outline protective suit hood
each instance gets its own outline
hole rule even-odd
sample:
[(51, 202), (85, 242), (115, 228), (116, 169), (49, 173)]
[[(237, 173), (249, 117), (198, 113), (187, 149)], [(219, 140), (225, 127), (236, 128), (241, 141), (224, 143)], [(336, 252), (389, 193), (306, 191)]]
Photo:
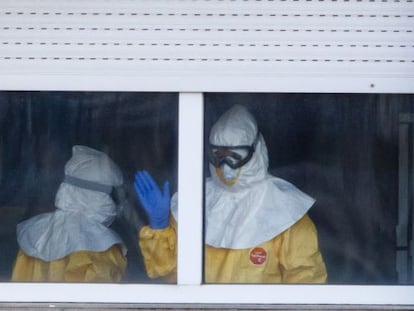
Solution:
[[(211, 177), (206, 180), (206, 198), (205, 207), (206, 229), (206, 244), (219, 248), (241, 249), (256, 246), (276, 236), (291, 226), (304, 216), (315, 200), (286, 181), (268, 174), (268, 154), (266, 144), (261, 134), (258, 143), (251, 159), (242, 167), (236, 183), (232, 186), (225, 186), (217, 176), (214, 166), (210, 164)], [(251, 145), (258, 132), (258, 126), (253, 116), (242, 106), (236, 105), (222, 115), (212, 128), (210, 134), (210, 144), (228, 146)]]
[[(100, 252), (106, 250), (115, 244), (123, 244), (122, 240), (115, 232), (108, 228), (117, 215), (117, 207), (108, 193), (83, 188), (69, 183), (62, 182), (56, 194), (55, 203), (56, 208), (54, 212), (41, 214), (18, 224), (17, 229), (17, 237), (19, 245), (26, 254), (46, 261), (50, 261), (62, 258), (75, 251), (93, 251)], [(109, 186), (119, 186), (123, 184), (123, 176), (117, 165), (104, 153), (85, 146), (73, 146), (72, 151), (72, 158), (65, 164), (65, 175)], [(124, 255), (127, 250), (123, 245)]]
[[(210, 132), (210, 143), (215, 145), (230, 146), (251, 145), (255, 139), (258, 132), (258, 126), (253, 116), (249, 113), (245, 107), (236, 105), (222, 115), (218, 121), (213, 126)], [(242, 189), (249, 188), (255, 183), (264, 179), (267, 174), (268, 166), (268, 154), (266, 145), (261, 134), (259, 132), (259, 140), (254, 153), (249, 162), (245, 164), (242, 168), (236, 184), (231, 187), (224, 186), (216, 174), (214, 166), (210, 164), (210, 171), (213, 181), (220, 187), (224, 187), (229, 191), (236, 192)]]

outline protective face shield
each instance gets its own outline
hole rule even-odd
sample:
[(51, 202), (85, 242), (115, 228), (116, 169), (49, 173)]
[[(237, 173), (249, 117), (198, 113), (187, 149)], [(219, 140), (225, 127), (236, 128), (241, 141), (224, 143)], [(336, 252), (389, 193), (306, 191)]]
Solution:
[(112, 187), (112, 190), (110, 194), (111, 198), (118, 207), (120, 208), (124, 207), (127, 202), (127, 193), (124, 185), (120, 185), (122, 186)]
[(227, 146), (221, 146), (210, 144), (209, 149), (209, 160), (211, 164), (217, 168), (221, 167), (225, 164), (229, 166), (230, 168), (235, 169), (241, 168), (244, 165), (251, 159), (256, 148), (260, 136), (258, 132), (254, 141), (251, 145)]
[(86, 180), (68, 175), (65, 175), (63, 182), (77, 187), (89, 190), (101, 192), (108, 194), (112, 200), (119, 208), (125, 205), (127, 198), (126, 192), (124, 188), (124, 185), (116, 186), (105, 185), (100, 183)]

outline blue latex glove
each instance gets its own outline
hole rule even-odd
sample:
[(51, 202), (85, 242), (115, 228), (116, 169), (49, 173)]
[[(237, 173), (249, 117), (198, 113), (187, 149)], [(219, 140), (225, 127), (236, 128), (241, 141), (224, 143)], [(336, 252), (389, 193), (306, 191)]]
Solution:
[(163, 229), (168, 227), (169, 222), (170, 200), (170, 191), (169, 182), (165, 181), (162, 193), (154, 180), (148, 172), (144, 170), (145, 171), (137, 171), (135, 176), (134, 187), (140, 201), (149, 219), (149, 224), (152, 229)]

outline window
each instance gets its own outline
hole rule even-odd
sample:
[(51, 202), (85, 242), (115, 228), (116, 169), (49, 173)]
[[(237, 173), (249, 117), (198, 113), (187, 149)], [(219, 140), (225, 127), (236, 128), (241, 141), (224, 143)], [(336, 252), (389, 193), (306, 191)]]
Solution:
[[(353, 154), (345, 143), (335, 141), (333, 126), (354, 126), (351, 119), (368, 118), (370, 131), (376, 122), (389, 125), (390, 116), (383, 112), (374, 115), (362, 109), (386, 106), (383, 101), (392, 103), (395, 110), (406, 100), (411, 107), (413, 90), (413, 0), (397, 1), (318, 1), (310, 0), (263, 1), (205, 0), (133, 1), (113, 0), (79, 1), (53, 0), (35, 1), (4, 1), (0, 10), (0, 90), (15, 93), (16, 98), (25, 100), (27, 92), (45, 92), (41, 96), (58, 96), (66, 91), (76, 98), (85, 91), (92, 102), (106, 92), (112, 97), (138, 99), (131, 112), (138, 113), (143, 105), (147, 107), (151, 122), (162, 119), (164, 114), (156, 109), (166, 106), (165, 100), (179, 102), (168, 105), (168, 129), (177, 127), (178, 159), (157, 162), (153, 169), (160, 184), (165, 177), (164, 172), (173, 174), (172, 186), (180, 195), (177, 284), (147, 284), (144, 276), (134, 275), (128, 284), (35, 284), (4, 282), (0, 283), (0, 301), (55, 304), (59, 302), (157, 304), (217, 304), (221, 306), (331, 304), (372, 306), (378, 305), (414, 305), (413, 285), (399, 276), (408, 276), (410, 267), (405, 238), (410, 232), (409, 224), (400, 221), (409, 215), (411, 176), (402, 174), (412, 163), (410, 109), (401, 109), (400, 124), (394, 122), (391, 128), (377, 128), (380, 134), (364, 136), (376, 151), (370, 158), (364, 153)], [(203, 191), (206, 160), (202, 148), (207, 142), (205, 133), (224, 108), (227, 100), (233, 103), (238, 99), (253, 107), (260, 107), (258, 117), (271, 137), (270, 147), (275, 148), (287, 141), (306, 142), (282, 154), (272, 149), (271, 170), (315, 197), (318, 202), (309, 212), (319, 231), (321, 249), (333, 280), (327, 285), (203, 284)], [(368, 235), (387, 236), (385, 246), (388, 250), (397, 239), (397, 251), (387, 252), (381, 246), (378, 255), (389, 256), (374, 261), (376, 247), (369, 243), (361, 245), (369, 236), (350, 242), (351, 238), (324, 218), (345, 211), (344, 202), (360, 217), (362, 225), (369, 225)], [(350, 200), (366, 188), (348, 181), (358, 174), (370, 185), (378, 185), (370, 188), (371, 203), (381, 197), (394, 208), (381, 210), (385, 203), (362, 205), (375, 207), (375, 219), (367, 220)], [(338, 169), (334, 162), (341, 160), (347, 163), (347, 191), (329, 196), (339, 186), (328, 182), (338, 176), (327, 176), (326, 164)], [(284, 126), (295, 133), (278, 128), (279, 136), (272, 134), (267, 110), (282, 109)], [(343, 102), (361, 112), (345, 111), (341, 122), (328, 122), (331, 109), (337, 109)], [(324, 165), (324, 169), (314, 169), (319, 177), (316, 185), (309, 180), (310, 164)], [(134, 165), (136, 160), (123, 146), (122, 153), (132, 157), (121, 161), (125, 166)], [(148, 135), (167, 134), (159, 123)], [(162, 153), (162, 159), (171, 157), (162, 151), (164, 146), (144, 145)], [(348, 227), (343, 219), (341, 228), (353, 228), (358, 233), (363, 232), (355, 222)], [(392, 189), (384, 188), (384, 176), (392, 178)], [(313, 132), (308, 133), (298, 120), (307, 121)], [(110, 153), (118, 160), (122, 152), (111, 148)], [(335, 148), (344, 148), (350, 158), (344, 158)], [(378, 263), (386, 263), (386, 269), (377, 273)], [(375, 173), (382, 181), (373, 181), (374, 167), (381, 169)], [(17, 247), (12, 245), (6, 249), (10, 257)], [(97, 144), (104, 144), (106, 137), (95, 137)], [(329, 209), (331, 199), (342, 206)], [(366, 257), (362, 259), (351, 257), (361, 251)], [(334, 244), (332, 234), (346, 245)], [(309, 115), (304, 116), (299, 107), (305, 106)], [(60, 178), (51, 171), (50, 177), (58, 182)], [(121, 135), (122, 126), (111, 135)], [(2, 165), (0, 177), (8, 172)], [(114, 138), (111, 144), (124, 144)], [(394, 263), (400, 274), (392, 272)], [(364, 105), (355, 104), (356, 99), (362, 100)], [(352, 197), (337, 199), (346, 193)], [(392, 233), (397, 224), (398, 234)]]
[[(413, 284), (411, 250), (412, 233), (411, 178), (412, 137), (411, 127), (414, 96), (404, 94), (333, 94), (285, 93), (281, 94), (217, 93), (206, 93), (205, 98), (205, 141), (208, 149), (209, 135), (211, 127), (223, 113), (235, 105), (244, 105), (255, 117), (267, 147), (269, 162), (269, 173), (290, 182), (316, 200), (308, 213), (318, 229), (319, 245), (328, 271), (328, 284)], [(261, 228), (258, 235), (266, 229), (266, 224), (262, 222)], [(272, 204), (277, 208), (277, 202), (263, 202), (263, 205)], [(238, 192), (229, 185), (228, 193)], [(278, 223), (276, 214), (272, 223)], [(206, 166), (206, 175), (211, 174)], [(269, 273), (270, 268), (262, 268)], [(236, 280), (244, 277), (234, 276)], [(271, 254), (268, 258), (270, 266)]]
[[(259, 302), (269, 304), (335, 304), (339, 303), (356, 304), (372, 304), (375, 298), (375, 304), (411, 304), (412, 286), (383, 286), (384, 284), (373, 286), (344, 286), (341, 279), (336, 285), (266, 285), (237, 285), (237, 291), (233, 290), (236, 285), (200, 285), (202, 281), (202, 230), (194, 230), (202, 227), (202, 195), (203, 181), (202, 177), (203, 157), (203, 122), (193, 122), (203, 116), (203, 99), (202, 94), (181, 93), (179, 97), (179, 121), (178, 128), (180, 137), (178, 152), (179, 156), (178, 189), (179, 193), (189, 193), (180, 200), (179, 227), (180, 232), (178, 243), (178, 285), (165, 285), (125, 284), (121, 286), (108, 284), (55, 284), (1, 283), (3, 301), (28, 302), (41, 302), (48, 301), (52, 304), (62, 302), (127, 303), (164, 303), (171, 304), (190, 303), (221, 304), (254, 304)], [(253, 98), (261, 94), (228, 94), (224, 97), (220, 94), (205, 94), (206, 108), (211, 100), (233, 100), (238, 97)], [(319, 97), (327, 99), (335, 95), (321, 95), (281, 94), (281, 97), (295, 96), (304, 98)], [(334, 253), (325, 258), (335, 263)], [(287, 161), (289, 157), (280, 156), (280, 161)], [(401, 96), (410, 103), (411, 96)], [(298, 186), (304, 186), (303, 181), (299, 177)], [(224, 105), (217, 104), (213, 107), (224, 109)], [(367, 95), (346, 95), (354, 98)], [(205, 114), (207, 122), (212, 115)], [(194, 164), (190, 167), (186, 165), (189, 161)], [(388, 99), (400, 98), (389, 95)], [(275, 95), (266, 95), (273, 100)], [(195, 170), (191, 168), (198, 165), (199, 169)], [(360, 296), (361, 289), (366, 295)], [(195, 186), (198, 179), (199, 187)], [(302, 294), (298, 298), (298, 291)], [(25, 295), (20, 295), (23, 290)], [(106, 295), (109, 290), (111, 295)], [(322, 139), (319, 143), (325, 143)], [(164, 294), (159, 296), (160, 291)], [(190, 302), (188, 297), (192, 297)]]
[[(147, 223), (133, 188), (135, 171), (144, 169), (149, 171), (157, 181), (170, 180), (171, 191), (175, 192), (177, 187), (178, 127), (178, 95), (172, 93), (102, 92), (61, 92), (43, 91), (39, 92), (0, 92), (1, 126), (1, 164), (1, 240), (1, 282), (10, 281), (13, 264), (18, 250), (16, 235), (16, 224), (41, 214), (65, 210), (72, 204), (91, 204), (81, 199), (75, 199), (72, 195), (58, 202), (57, 193), (62, 197), (64, 191), (59, 188), (69, 171), (74, 174), (80, 174), (86, 178), (95, 178), (93, 168), (83, 164), (87, 168), (83, 169), (74, 164), (65, 171), (65, 166), (74, 154), (74, 145), (86, 146), (104, 152), (118, 165), (123, 177), (123, 186), (127, 196), (126, 202), (118, 202), (123, 209), (109, 228), (118, 234), (127, 250), (126, 256), (127, 260), (126, 270), (122, 275), (122, 282), (133, 283), (144, 283), (153, 282), (145, 274), (144, 264), (138, 246), (137, 233), (142, 226)], [(38, 280), (61, 281), (70, 280), (70, 276), (59, 278), (56, 273), (48, 278), (33, 271), (31, 275), (27, 274), (14, 276), (14, 280), (21, 281)], [(76, 229), (63, 227), (61, 231), (50, 231), (64, 239), (68, 233), (66, 244), (70, 244), (70, 235), (77, 234)], [(112, 281), (99, 275), (89, 280)], [(36, 243), (40, 243), (41, 237), (49, 233), (45, 232), (40, 233)], [(47, 226), (52, 226), (53, 218), (49, 218)], [(73, 280), (80, 281), (83, 276), (79, 276)], [(53, 244), (53, 239), (49, 236), (48, 241)], [(104, 179), (100, 182), (110, 182)], [(83, 228), (84, 231), (92, 228)]]

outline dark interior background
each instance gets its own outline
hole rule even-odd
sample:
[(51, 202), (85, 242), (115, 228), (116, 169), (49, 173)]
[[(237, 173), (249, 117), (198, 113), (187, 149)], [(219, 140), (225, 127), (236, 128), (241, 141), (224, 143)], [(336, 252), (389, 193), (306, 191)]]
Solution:
[[(273, 175), (286, 179), (317, 200), (309, 213), (318, 228), (320, 245), (327, 267), (330, 283), (353, 284), (394, 284), (398, 282), (395, 264), (396, 256), (396, 231), (398, 207), (398, 128), (399, 113), (414, 111), (414, 95), (380, 94), (241, 94), (207, 93), (205, 97), (205, 142), (208, 142), (209, 129), (222, 113), (235, 104), (244, 104), (256, 118), (267, 145), (269, 153), (270, 171)], [(206, 165), (205, 172), (209, 174)]]
[(77, 144), (86, 145), (107, 153), (119, 166), (123, 172), (128, 194), (129, 205), (123, 214), (112, 226), (121, 235), (128, 247), (128, 270), (125, 278), (125, 282), (150, 282), (145, 276), (141, 254), (137, 246), (137, 230), (146, 222), (145, 216), (141, 211), (132, 186), (135, 171), (139, 169), (147, 169), (160, 184), (166, 178), (170, 179), (172, 193), (176, 191), (178, 131), (178, 94), (172, 93), (86, 92), (0, 92), (0, 281), (8, 281), (17, 250), (15, 227), (18, 222), (43, 212), (53, 211), (55, 194), (63, 177), (64, 165), (71, 156), (71, 147)]

